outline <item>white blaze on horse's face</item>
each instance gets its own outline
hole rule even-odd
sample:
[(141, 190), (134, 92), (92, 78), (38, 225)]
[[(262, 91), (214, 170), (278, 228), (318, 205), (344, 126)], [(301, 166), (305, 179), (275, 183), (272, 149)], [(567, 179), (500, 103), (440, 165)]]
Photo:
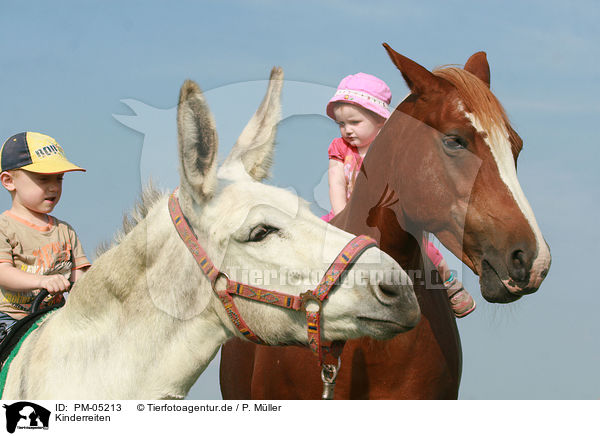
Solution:
[[(274, 145), (276, 124), (279, 120), (279, 97), (282, 75), (281, 70), (274, 70), (266, 97), (221, 167), (216, 171), (216, 136), (212, 119), (199, 89), (193, 82), (187, 82), (182, 89), (178, 112), (178, 124), (181, 167), (181, 186), (179, 197), (183, 210), (214, 264), (235, 281), (296, 296), (316, 286), (331, 263), (353, 236), (329, 225), (312, 214), (305, 202), (286, 190), (260, 183), (268, 174)], [(325, 340), (339, 340), (368, 335), (378, 338), (388, 338), (417, 324), (420, 314), (410, 279), (392, 259), (377, 248), (369, 248), (357, 260), (337, 289), (330, 294), (323, 307), (323, 336)], [(306, 322), (302, 313), (236, 297), (236, 304), (249, 327), (264, 341), (271, 344), (307, 343)], [(212, 306), (232, 334), (238, 333), (215, 296)], [(204, 281), (204, 291), (211, 292), (209, 281)]]
[[(386, 46), (391, 58), (402, 73), (411, 89), (411, 95), (399, 105), (397, 111), (414, 117), (440, 133), (429, 136), (413, 130), (422, 145), (423, 160), (418, 162), (431, 173), (434, 187), (418, 183), (416, 190), (429, 188), (430, 195), (412, 211), (411, 218), (436, 234), (444, 244), (479, 276), (482, 294), (489, 301), (506, 303), (537, 290), (549, 270), (551, 260), (548, 246), (544, 240), (530, 205), (522, 190), (517, 177), (516, 161), (523, 142), (512, 128), (504, 110), (490, 89), (490, 72), (485, 53), (479, 52), (470, 57), (463, 68), (445, 67), (430, 71)], [(380, 136), (386, 133), (385, 127)]]
[[(489, 148), (497, 166), (500, 176), (524, 217), (530, 225), (531, 231), (534, 235), (537, 248), (537, 256), (532, 264), (529, 282), (524, 288), (538, 289), (549, 267), (551, 258), (548, 246), (539, 227), (532, 209), (522, 189), (517, 176), (515, 161), (508, 132), (505, 126), (496, 124), (491, 128), (486, 130), (476, 115), (465, 111), (465, 115), (470, 121), (474, 128), (481, 136)], [(516, 287), (513, 281), (504, 279), (503, 283), (511, 292), (518, 293), (523, 287)]]

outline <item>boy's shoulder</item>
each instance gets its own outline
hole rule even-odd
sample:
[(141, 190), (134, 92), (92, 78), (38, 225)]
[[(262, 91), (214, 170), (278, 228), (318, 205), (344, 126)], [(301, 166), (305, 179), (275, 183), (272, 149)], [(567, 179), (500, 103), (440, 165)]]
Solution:
[[(5, 211), (0, 214), (0, 229), (5, 230), (17, 227), (24, 231), (29, 229), (33, 231), (37, 228), (29, 223), (16, 217), (11, 215), (9, 211)], [(52, 215), (48, 215), (51, 226), (56, 228), (69, 230), (73, 232), (75, 231), (71, 225), (67, 222)], [(38, 227), (37, 231), (41, 230), (46, 233), (47, 229), (39, 229)]]
[(64, 220), (58, 218), (52, 215), (48, 215), (48, 217), (52, 219), (54, 223), (54, 225), (63, 225), (72, 228), (72, 227), (69, 223)]
[(76, 235), (76, 232), (74, 228), (68, 222), (50, 215), (49, 216), (53, 221), (54, 225), (56, 228), (64, 230)]
[(10, 225), (10, 219), (7, 215), (7, 211), (3, 211), (5, 212), (0, 213), (0, 227), (4, 228), (5, 227), (8, 225)]

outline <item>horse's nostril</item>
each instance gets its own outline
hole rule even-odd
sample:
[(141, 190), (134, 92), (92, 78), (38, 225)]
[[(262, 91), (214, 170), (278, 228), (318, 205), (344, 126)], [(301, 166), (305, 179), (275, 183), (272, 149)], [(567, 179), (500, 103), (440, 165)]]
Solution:
[(512, 253), (513, 266), (517, 268), (523, 266), (525, 261), (525, 256), (523, 251), (521, 250), (517, 250)]
[(528, 279), (529, 272), (530, 266), (530, 260), (527, 255), (523, 250), (514, 250), (511, 256), (511, 266), (509, 269), (509, 273), (512, 278), (517, 281), (524, 281)]

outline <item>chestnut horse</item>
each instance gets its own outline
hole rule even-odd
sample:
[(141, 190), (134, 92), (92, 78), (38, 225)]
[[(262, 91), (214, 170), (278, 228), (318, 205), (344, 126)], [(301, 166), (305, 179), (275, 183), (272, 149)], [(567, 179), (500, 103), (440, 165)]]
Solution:
[[(426, 285), (428, 273), (424, 265), (421, 244), (424, 231), (431, 232), (478, 276), (483, 297), (489, 302), (508, 303), (537, 290), (549, 269), (551, 258), (531, 208), (518, 182), (515, 163), (522, 147), (522, 140), (512, 128), (502, 107), (490, 90), (490, 74), (485, 52), (475, 53), (462, 68), (451, 67), (430, 71), (384, 45), (393, 62), (401, 72), (411, 92), (397, 108), (378, 135), (365, 159), (350, 202), (331, 223), (349, 232), (370, 234), (406, 271), (413, 272), (415, 289), (422, 312), (421, 321), (415, 328), (388, 341), (378, 341), (367, 338), (349, 341), (343, 350), (335, 394), (335, 399), (457, 399), (461, 373), (461, 345), (455, 320), (449, 306), (445, 289)], [(319, 369), (313, 356), (307, 350), (259, 347), (233, 340), (221, 348), (221, 388), (224, 399), (319, 399), (321, 391)]]

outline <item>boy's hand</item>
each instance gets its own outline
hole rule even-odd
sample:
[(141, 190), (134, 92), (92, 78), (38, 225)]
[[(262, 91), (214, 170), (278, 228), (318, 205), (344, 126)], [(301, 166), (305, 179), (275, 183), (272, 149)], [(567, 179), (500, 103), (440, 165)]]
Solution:
[(60, 274), (53, 275), (41, 276), (40, 280), (39, 289), (46, 289), (51, 296), (57, 293), (68, 291), (71, 285), (71, 284), (64, 276)]

